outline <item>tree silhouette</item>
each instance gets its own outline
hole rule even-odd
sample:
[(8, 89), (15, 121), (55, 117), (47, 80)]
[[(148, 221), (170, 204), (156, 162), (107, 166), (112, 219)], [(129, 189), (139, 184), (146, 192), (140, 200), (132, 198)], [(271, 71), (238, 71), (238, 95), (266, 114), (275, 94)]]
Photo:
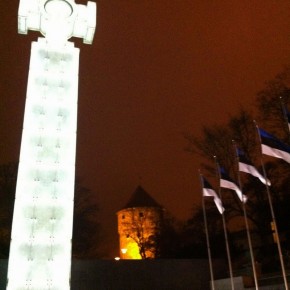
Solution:
[(152, 212), (151, 208), (132, 208), (127, 210), (129, 219), (127, 221), (123, 221), (124, 235), (125, 233), (126, 237), (132, 240), (138, 245), (139, 253), (142, 259), (147, 259), (151, 257), (155, 257), (157, 249), (157, 237), (160, 233), (160, 221), (156, 219), (155, 215)]
[(73, 234), (72, 253), (74, 258), (82, 259), (95, 258), (100, 258), (102, 254), (99, 248), (101, 243), (102, 237), (102, 232), (98, 212), (99, 214), (99, 208), (97, 203), (94, 198), (94, 194), (87, 188), (83, 186), (78, 178), (75, 183), (74, 213)]

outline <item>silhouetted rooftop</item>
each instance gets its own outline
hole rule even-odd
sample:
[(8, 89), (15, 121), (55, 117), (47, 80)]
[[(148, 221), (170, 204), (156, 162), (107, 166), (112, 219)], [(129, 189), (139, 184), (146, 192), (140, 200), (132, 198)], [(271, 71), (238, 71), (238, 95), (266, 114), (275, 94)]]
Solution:
[(132, 195), (129, 201), (128, 202), (122, 209), (137, 207), (153, 207), (164, 208), (154, 200), (141, 186), (138, 186)]

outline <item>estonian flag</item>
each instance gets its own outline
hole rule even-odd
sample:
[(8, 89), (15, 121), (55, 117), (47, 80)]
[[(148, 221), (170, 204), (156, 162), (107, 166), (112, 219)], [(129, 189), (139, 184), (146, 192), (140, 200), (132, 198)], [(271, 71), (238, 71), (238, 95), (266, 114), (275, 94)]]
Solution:
[(237, 193), (238, 196), (241, 201), (241, 202), (245, 203), (247, 201), (247, 197), (244, 195), (243, 194), (239, 187), (235, 184), (233, 180), (228, 176), (224, 169), (225, 168), (220, 167), (220, 187), (221, 187), (233, 190)]
[(222, 205), (221, 199), (220, 199), (215, 191), (207, 180), (202, 176), (201, 177), (203, 188), (203, 196), (206, 197), (213, 197), (215, 203), (217, 208), (221, 214), (224, 212), (224, 209)]
[(290, 163), (290, 146), (287, 145), (280, 141), (279, 139), (263, 130), (259, 128), (258, 127), (258, 131), (261, 139), (261, 144), (262, 152), (263, 154), (282, 159), (289, 163)]
[(271, 184), (269, 180), (264, 178), (258, 171), (254, 166), (246, 157), (244, 153), (241, 149), (237, 148), (237, 153), (239, 160), (239, 164), (238, 162), (239, 167), (239, 171), (251, 174), (252, 176), (256, 177), (264, 184), (270, 186)]

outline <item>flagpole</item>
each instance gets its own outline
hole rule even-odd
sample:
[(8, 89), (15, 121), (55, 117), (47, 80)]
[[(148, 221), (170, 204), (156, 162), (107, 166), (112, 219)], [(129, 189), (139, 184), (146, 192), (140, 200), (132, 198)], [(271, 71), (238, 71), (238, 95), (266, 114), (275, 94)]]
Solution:
[[(245, 223), (247, 236), (250, 253), (251, 261), (253, 272), (254, 277), (255, 289), (258, 290), (258, 282), (256, 269), (255, 264), (255, 260), (253, 251), (251, 238), (249, 228), (247, 214), (245, 204), (246, 203), (242, 202), (242, 205)], [(234, 150), (235, 148), (237, 164), (239, 164), (239, 158), (237, 152), (237, 148), (235, 143), (233, 139)], [(242, 190), (241, 181), (239, 170), (238, 171), (238, 180), (240, 189)]]
[[(227, 232), (225, 219), (224, 215), (224, 211), (222, 214), (222, 219), (224, 232), (226, 248), (228, 261), (229, 271), (231, 284), (232, 290), (236, 289), (235, 288), (234, 286), (233, 275), (232, 265), (230, 251)], [(215, 155), (214, 158), (217, 171), (217, 175), (219, 183), (220, 183), (220, 175), (219, 166)], [(222, 202), (222, 199), (221, 188), (219, 184), (219, 188), (218, 193), (221, 200)]]
[(290, 130), (288, 118), (286, 109), (283, 98), (282, 97), (281, 95), (280, 97), (280, 101), (282, 110), (285, 123), (285, 125), (287, 128), (288, 136), (290, 142)]
[[(278, 250), (281, 266), (284, 282), (285, 286), (285, 290), (288, 290), (288, 285), (287, 281), (285, 268), (284, 263), (283, 255), (282, 253), (280, 241), (279, 234), (277, 226), (276, 220), (272, 203), (272, 200), (269, 189), (269, 187), (266, 183), (266, 190), (270, 208), (271, 214), (272, 219), (274, 227), (274, 230), (276, 234), (277, 240), (277, 244)], [(265, 167), (263, 163), (262, 157), (261, 156), (261, 161), (264, 177), (267, 178)]]
[(205, 205), (203, 191), (204, 186), (203, 181), (201, 177), (201, 172), (200, 174), (200, 178), (202, 190), (202, 204), (203, 216), (205, 228), (206, 237), (207, 247), (208, 256), (209, 260), (209, 264), (211, 281), (211, 289), (214, 290), (215, 290), (214, 278), (212, 260), (211, 253), (209, 236), (208, 232), (207, 219), (205, 208)]
[[(285, 287), (285, 290), (288, 290), (288, 285), (287, 281), (285, 268), (284, 263), (283, 255), (282, 253), (280, 241), (278, 229), (277, 227), (275, 215), (272, 203), (272, 199), (270, 193), (269, 187), (267, 183), (266, 184), (266, 189), (268, 201), (269, 203), (272, 220), (274, 226), (274, 230), (276, 233), (277, 240), (277, 244), (280, 261), (283, 278)], [(263, 160), (262, 153), (261, 155), (261, 164), (263, 172), (264, 178), (267, 179), (267, 176)], [(254, 120), (255, 125), (257, 129), (260, 145), (262, 144), (261, 137), (260, 135), (258, 126)]]

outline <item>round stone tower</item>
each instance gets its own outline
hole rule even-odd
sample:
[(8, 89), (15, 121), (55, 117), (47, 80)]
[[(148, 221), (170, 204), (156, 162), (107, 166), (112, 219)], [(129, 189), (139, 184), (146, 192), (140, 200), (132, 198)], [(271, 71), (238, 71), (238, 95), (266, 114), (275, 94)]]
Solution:
[(117, 212), (120, 253), (121, 259), (140, 259), (155, 258), (157, 247), (157, 241), (163, 218), (163, 207), (156, 202), (141, 186), (138, 186), (127, 204), (122, 209)]

